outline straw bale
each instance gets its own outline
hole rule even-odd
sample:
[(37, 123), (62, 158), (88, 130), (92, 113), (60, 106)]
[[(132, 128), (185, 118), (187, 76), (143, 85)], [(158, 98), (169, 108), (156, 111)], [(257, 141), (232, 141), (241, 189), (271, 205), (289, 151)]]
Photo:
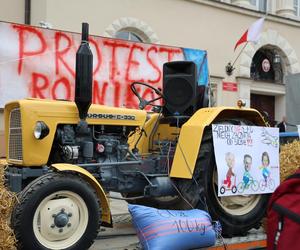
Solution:
[(4, 166), (1, 160), (0, 165), (0, 250), (12, 250), (16, 249), (15, 245), (16, 241), (15, 238), (13, 231), (9, 226), (9, 223), (12, 210), (15, 201), (15, 197), (13, 193), (9, 192), (4, 185)]
[(286, 144), (280, 147), (280, 182), (284, 181), (287, 177), (294, 173), (296, 170), (300, 168), (300, 140), (296, 140), (291, 143)]

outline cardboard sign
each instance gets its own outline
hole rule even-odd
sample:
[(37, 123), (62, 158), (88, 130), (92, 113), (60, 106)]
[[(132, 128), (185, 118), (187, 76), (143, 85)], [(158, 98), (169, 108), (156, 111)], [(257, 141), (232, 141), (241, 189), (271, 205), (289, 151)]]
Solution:
[(215, 124), (212, 125), (213, 133), (213, 139), (215, 155), (218, 173), (218, 196), (240, 195), (272, 193), (280, 182), (279, 159), (279, 129), (267, 127)]

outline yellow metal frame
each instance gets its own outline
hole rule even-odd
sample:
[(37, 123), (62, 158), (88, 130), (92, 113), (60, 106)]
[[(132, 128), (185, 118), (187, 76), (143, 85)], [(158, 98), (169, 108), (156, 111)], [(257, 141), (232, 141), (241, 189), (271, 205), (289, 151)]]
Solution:
[(177, 135), (180, 131), (180, 128), (170, 126), (169, 124), (165, 123), (164, 124), (160, 123), (160, 119), (164, 117), (156, 113), (148, 113), (148, 119), (144, 125), (139, 128), (133, 136), (129, 138), (128, 142), (132, 150), (136, 145), (141, 155), (146, 155), (152, 153), (156, 150), (158, 151), (159, 145), (153, 145), (153, 141), (157, 140), (161, 141), (166, 140), (171, 140), (175, 141)]
[[(45, 100), (35, 99), (25, 99), (6, 104), (5, 109), (5, 129), (6, 151), (9, 156), (9, 115), (12, 109), (19, 108), (21, 112), (22, 135), (23, 155), (23, 160), (19, 160), (7, 159), (10, 164), (34, 167), (38, 167), (47, 164), (57, 128), (58, 125), (63, 124), (68, 124), (72, 125), (79, 123), (79, 118), (78, 111), (74, 102), (64, 101)], [(120, 115), (134, 117), (134, 119), (117, 119), (93, 118), (87, 118), (86, 122), (90, 125), (114, 125), (139, 127), (143, 125), (145, 122), (147, 114), (146, 111), (140, 110), (121, 108), (110, 107), (101, 105), (90, 105), (89, 114)], [(33, 132), (37, 121), (43, 121), (49, 128), (49, 134), (41, 140), (37, 140), (34, 136)]]
[(191, 179), (193, 175), (194, 170), (202, 139), (203, 133), (205, 128), (211, 124), (220, 120), (237, 118), (242, 119), (246, 119), (252, 122), (257, 125), (266, 126), (263, 118), (257, 110), (251, 109), (244, 109), (228, 107), (217, 107), (215, 108), (204, 108), (199, 110), (183, 125), (181, 129), (179, 138), (175, 153), (173, 162), (170, 173), (170, 177), (182, 178)]
[[(150, 154), (156, 146), (151, 144), (153, 140), (175, 140), (179, 137), (170, 173), (170, 177), (185, 178), (189, 179), (192, 178), (205, 127), (220, 120), (237, 118), (244, 119), (251, 121), (257, 125), (265, 126), (263, 118), (258, 111), (251, 109), (247, 109), (227, 107), (203, 108), (199, 110), (180, 128), (173, 127), (168, 124), (160, 124), (158, 120), (160, 119), (159, 115), (154, 113), (148, 114), (142, 110), (109, 107), (101, 105), (90, 105), (89, 114), (108, 114), (134, 117), (134, 119), (122, 119), (88, 118), (87, 121), (89, 125), (109, 125), (130, 126), (138, 128), (128, 141), (131, 149), (136, 146), (142, 155)], [(43, 100), (36, 100), (28, 99), (9, 103), (5, 107), (6, 142), (9, 137), (8, 133), (9, 119), (10, 111), (14, 108), (20, 108), (21, 112), (23, 156), (23, 160), (17, 161), (7, 159), (9, 164), (13, 164), (34, 167), (38, 167), (47, 164), (52, 145), (58, 124), (77, 124), (79, 120), (77, 108), (74, 102)], [(41, 140), (35, 139), (33, 135), (34, 128), (37, 121), (44, 121), (50, 129), (49, 135)], [(68, 164), (62, 164), (62, 166), (73, 166)], [(95, 187), (101, 190), (98, 183)], [(72, 171), (78, 170), (77, 165)], [(7, 144), (7, 152), (9, 152), (8, 143)], [(84, 176), (90, 176), (85, 173)]]
[(52, 164), (51, 167), (60, 172), (65, 171), (69, 171), (79, 173), (95, 190), (99, 199), (100, 199), (101, 209), (102, 207), (101, 222), (109, 223), (107, 224), (112, 225), (112, 219), (108, 200), (103, 189), (99, 183), (92, 174), (91, 174), (86, 170), (78, 166), (70, 164), (58, 163), (60, 164)]

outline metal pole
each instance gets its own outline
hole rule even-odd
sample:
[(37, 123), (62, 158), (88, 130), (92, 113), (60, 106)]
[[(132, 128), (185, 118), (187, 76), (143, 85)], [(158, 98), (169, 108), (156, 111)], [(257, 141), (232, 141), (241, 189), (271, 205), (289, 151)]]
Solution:
[(240, 56), (243, 51), (247, 45), (248, 43), (248, 41), (247, 41), (243, 48), (241, 50), (236, 58), (233, 63), (232, 66), (233, 67), (237, 60)]

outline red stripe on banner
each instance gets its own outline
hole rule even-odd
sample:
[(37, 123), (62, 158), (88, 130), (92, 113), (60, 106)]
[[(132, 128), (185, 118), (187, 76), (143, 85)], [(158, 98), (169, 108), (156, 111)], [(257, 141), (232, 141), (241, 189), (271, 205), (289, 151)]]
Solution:
[(160, 226), (167, 223), (171, 222), (172, 224), (174, 221), (174, 219), (169, 219), (171, 220), (165, 220), (162, 222), (163, 221), (159, 221), (152, 223), (149, 225), (143, 228), (142, 227), (142, 231), (148, 231), (146, 230), (150, 228), (151, 230), (152, 228), (156, 226), (154, 225)]

